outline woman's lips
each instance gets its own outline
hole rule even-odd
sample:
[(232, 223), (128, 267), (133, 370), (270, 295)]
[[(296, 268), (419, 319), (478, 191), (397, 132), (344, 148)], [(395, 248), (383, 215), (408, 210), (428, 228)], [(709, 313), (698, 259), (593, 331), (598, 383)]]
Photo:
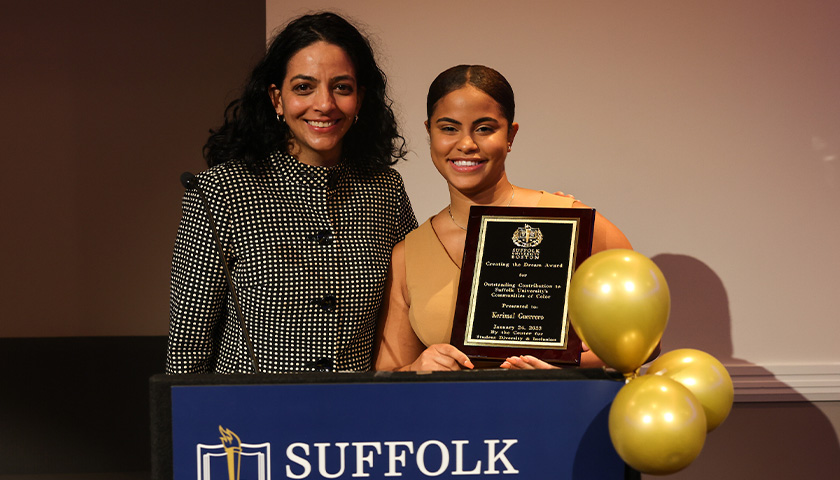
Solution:
[(327, 128), (332, 126), (338, 123), (338, 120), (319, 121), (313, 120), (304, 120), (307, 124), (313, 127), (320, 128)]
[(484, 161), (479, 159), (449, 159), (450, 164), (453, 166), (453, 169), (459, 172), (468, 172), (473, 171), (481, 167), (484, 163)]

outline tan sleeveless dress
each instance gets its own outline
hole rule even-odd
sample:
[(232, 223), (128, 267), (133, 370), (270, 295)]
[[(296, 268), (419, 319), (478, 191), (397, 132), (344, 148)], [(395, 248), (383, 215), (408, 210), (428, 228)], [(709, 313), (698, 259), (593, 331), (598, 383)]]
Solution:
[[(461, 268), (449, 256), (433, 228), (430, 219), (405, 237), (406, 280), (410, 304), (409, 319), (414, 332), (425, 346), (441, 343), (449, 343), (451, 334)], [(574, 200), (542, 191), (537, 207), (550, 207), (571, 208)]]

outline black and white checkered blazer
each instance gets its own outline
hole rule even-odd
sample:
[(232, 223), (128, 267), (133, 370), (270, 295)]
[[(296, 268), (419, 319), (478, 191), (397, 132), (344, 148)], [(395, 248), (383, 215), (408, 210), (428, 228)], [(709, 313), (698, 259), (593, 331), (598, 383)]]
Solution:
[[(392, 169), (367, 176), (342, 163), (332, 168), (308, 166), (285, 154), (274, 153), (261, 175), (250, 172), (242, 162), (226, 162), (198, 175), (199, 184), (209, 201), (261, 370), (268, 373), (311, 371), (317, 369), (360, 371), (370, 369), (372, 345), (392, 247), (418, 225), (399, 174)], [(198, 194), (194, 190), (185, 192), (172, 262), (170, 301), (170, 327), (166, 372), (171, 373), (215, 372), (219, 373), (252, 372), (250, 360), (205, 212)]]

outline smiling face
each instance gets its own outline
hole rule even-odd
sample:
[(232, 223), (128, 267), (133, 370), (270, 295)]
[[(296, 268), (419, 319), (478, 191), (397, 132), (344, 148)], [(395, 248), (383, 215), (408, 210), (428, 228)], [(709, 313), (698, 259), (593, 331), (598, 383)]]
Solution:
[(435, 166), (451, 187), (465, 195), (471, 197), (490, 191), (504, 178), (504, 164), (507, 153), (518, 129), (518, 124), (514, 123), (509, 125), (499, 104), (490, 96), (477, 88), (468, 85), (448, 93), (438, 101), (426, 125), (430, 138), (431, 157)]
[(361, 107), (363, 92), (356, 82), (355, 68), (348, 55), (341, 47), (325, 42), (316, 42), (300, 50), (289, 60), (283, 84), (279, 86), (271, 85), (270, 96), (277, 112), (284, 119), (292, 134), (290, 153), (303, 163), (312, 165), (333, 166), (341, 160), (342, 140), (352, 125)]

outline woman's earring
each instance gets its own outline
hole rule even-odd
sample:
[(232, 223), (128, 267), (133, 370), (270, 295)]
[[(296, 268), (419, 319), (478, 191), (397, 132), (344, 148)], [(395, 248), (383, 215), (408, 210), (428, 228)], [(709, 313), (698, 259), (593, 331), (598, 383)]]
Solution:
[(277, 117), (278, 122), (282, 122), (285, 123), (285, 118), (279, 115), (279, 113), (278, 112)]
[(359, 116), (357, 115), (355, 115), (354, 125), (356, 123), (358, 123)]
[(512, 145), (510, 142), (507, 147), (507, 151), (510, 152), (511, 152), (511, 149)]

